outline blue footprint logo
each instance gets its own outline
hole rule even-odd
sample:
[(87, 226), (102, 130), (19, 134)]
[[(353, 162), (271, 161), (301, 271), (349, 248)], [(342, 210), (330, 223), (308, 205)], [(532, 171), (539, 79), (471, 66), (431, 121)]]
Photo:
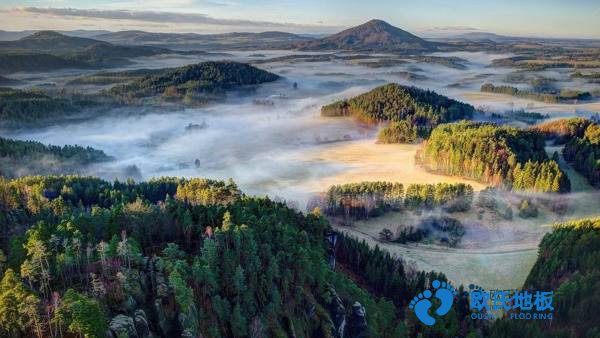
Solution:
[(430, 290), (426, 290), (414, 297), (409, 306), (410, 309), (414, 309), (415, 314), (420, 321), (424, 324), (430, 326), (434, 325), (437, 320), (428, 313), (428, 311), (432, 306), (431, 297), (433, 296), (442, 302), (435, 312), (439, 316), (443, 316), (448, 313), (452, 306), (456, 292), (454, 288), (450, 283), (442, 282), (438, 280), (434, 280), (432, 284), (435, 294)]

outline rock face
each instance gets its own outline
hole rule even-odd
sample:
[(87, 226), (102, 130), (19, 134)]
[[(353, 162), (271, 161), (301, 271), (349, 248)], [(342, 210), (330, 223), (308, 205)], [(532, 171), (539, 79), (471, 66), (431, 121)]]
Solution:
[(123, 337), (134, 338), (138, 338), (140, 337), (137, 332), (133, 318), (123, 315), (116, 315), (111, 321), (109, 325), (109, 334), (106, 335), (109, 337), (117, 337), (121, 338)]
[(366, 319), (366, 311), (364, 307), (359, 302), (355, 302), (352, 307), (352, 313), (348, 321), (347, 327), (346, 329), (345, 338), (363, 338), (368, 337), (368, 327)]
[(332, 232), (326, 234), (327, 244), (328, 264), (331, 270), (334, 270), (335, 268), (336, 259), (335, 248), (337, 241), (337, 233), (336, 233), (332, 231)]
[(109, 325), (109, 329), (106, 335), (109, 338), (121, 338), (125, 337), (132, 338), (147, 338), (152, 337), (145, 312), (140, 309), (135, 311), (133, 318), (125, 315), (119, 314), (112, 319)]
[(144, 311), (140, 309), (139, 309), (135, 311), (134, 316), (134, 321), (137, 332), (139, 337), (143, 338), (148, 337), (150, 337), (150, 330), (148, 322), (148, 320)]
[[(119, 314), (112, 318), (106, 336), (110, 338), (124, 337), (133, 338), (162, 337), (177, 337), (181, 335), (181, 326), (178, 320), (180, 316), (175, 303), (174, 294), (165, 276), (165, 272), (160, 264), (156, 264), (158, 259), (143, 257), (140, 269), (130, 269), (126, 271), (127, 279), (127, 290), (130, 295), (118, 306), (112, 309)], [(151, 299), (146, 299), (146, 295), (152, 295)]]
[(328, 307), (329, 312), (331, 316), (333, 323), (334, 330), (333, 335), (338, 338), (344, 338), (344, 332), (346, 325), (346, 310), (341, 299), (333, 288), (330, 288), (329, 292), (331, 296), (331, 301)]
[(296, 47), (301, 50), (341, 50), (364, 51), (385, 51), (408, 52), (431, 51), (436, 49), (435, 45), (399, 28), (393, 26), (382, 20), (371, 20), (361, 25), (348, 29), (336, 34), (320, 39), (299, 43)]

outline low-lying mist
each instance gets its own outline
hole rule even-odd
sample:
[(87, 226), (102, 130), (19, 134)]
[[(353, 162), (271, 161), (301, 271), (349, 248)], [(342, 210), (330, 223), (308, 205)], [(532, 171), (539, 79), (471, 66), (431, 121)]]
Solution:
[[(458, 69), (439, 64), (409, 60), (390, 67), (371, 68), (353, 61), (339, 60), (325, 62), (280, 62), (260, 63), (259, 67), (283, 76), (282, 80), (237, 92), (230, 92), (223, 102), (200, 108), (177, 109), (144, 107), (140, 108), (119, 108), (96, 118), (37, 129), (7, 133), (6, 137), (33, 140), (55, 145), (76, 144), (97, 148), (114, 157), (115, 161), (89, 166), (85, 173), (110, 179), (132, 177), (139, 180), (159, 176), (197, 176), (215, 178), (233, 178), (244, 191), (253, 194), (267, 194), (305, 203), (310, 195), (328, 187), (315, 187), (315, 180), (344, 171), (349, 166), (327, 161), (306, 160), (305, 152), (312, 152), (336, 142), (342, 143), (359, 140), (372, 140), (378, 128), (361, 125), (348, 119), (320, 118), (320, 108), (323, 104), (362, 93), (386, 82), (397, 82), (431, 89), (454, 98), (468, 91), (478, 91), (481, 83), (495, 77), (502, 78), (511, 70), (487, 67), (491, 60), (507, 56), (481, 53), (462, 53), (438, 54), (434, 56), (449, 56), (462, 58), (467, 69)], [(184, 56), (174, 57), (159, 56), (139, 59), (133, 68), (152, 68), (173, 67), (218, 57), (214, 56)], [(60, 84), (82, 74), (70, 71), (29, 76)], [(225, 58), (249, 62), (257, 59), (256, 52), (235, 52)], [(288, 52), (269, 51), (262, 54), (267, 58), (288, 55)], [(465, 79), (472, 79), (460, 87), (450, 85)], [(406, 77), (407, 72), (422, 75), (414, 80)]]

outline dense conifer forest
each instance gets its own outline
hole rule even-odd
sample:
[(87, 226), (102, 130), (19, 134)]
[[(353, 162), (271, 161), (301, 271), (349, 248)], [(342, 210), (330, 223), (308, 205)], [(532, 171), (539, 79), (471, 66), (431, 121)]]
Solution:
[(600, 158), (600, 125), (593, 123), (588, 125), (583, 134), (579, 137), (575, 137), (568, 141), (563, 150), (563, 155), (566, 161), (570, 162), (574, 167), (577, 170), (584, 175), (593, 186), (598, 187), (600, 186), (600, 166), (598, 162)]
[(464, 121), (457, 123), (440, 125), (432, 131), (430, 138), (423, 144), (417, 155), (418, 162), (429, 170), (450, 175), (463, 176), (504, 188), (534, 192), (570, 192), (570, 183), (568, 177), (559, 167), (557, 162), (549, 159), (544, 149), (545, 135), (533, 130), (524, 130), (506, 126), (498, 126), (491, 124)]
[(96, 106), (95, 102), (83, 96), (73, 95), (67, 98), (48, 94), (41, 90), (34, 89), (30, 90), (23, 90), (7, 88), (0, 88), (0, 128), (11, 128), (24, 125), (36, 125), (48, 120), (62, 118), (78, 112), (82, 109)]
[(351, 116), (370, 123), (381, 122), (394, 122), (380, 133), (380, 140), (386, 143), (401, 141), (414, 142), (415, 136), (428, 134), (429, 130), (440, 123), (453, 121), (470, 117), (474, 114), (475, 110), (472, 106), (438, 94), (433, 91), (393, 84), (387, 84), (350, 99), (338, 101), (322, 107), (321, 112), (322, 116)]
[(74, 146), (68, 145), (63, 146), (45, 145), (38, 142), (13, 140), (0, 137), (0, 176), (9, 177), (18, 177), (28, 173), (47, 174), (55, 172), (62, 172), (75, 171), (79, 168), (94, 163), (109, 161), (111, 157), (107, 155), (102, 151), (89, 147)]
[(166, 98), (177, 99), (193, 99), (195, 94), (216, 92), (241, 86), (258, 84), (278, 80), (279, 76), (246, 64), (224, 61), (215, 62), (211, 61), (186, 66), (163, 72), (158, 75), (149, 75), (126, 84), (113, 87), (107, 93), (127, 102), (140, 98), (161, 95)]
[(469, 210), (473, 197), (473, 188), (469, 185), (460, 183), (454, 184), (441, 183), (435, 184), (410, 184), (405, 189), (403, 184), (387, 182), (362, 182), (331, 186), (324, 195), (322, 205), (326, 214), (332, 216), (341, 216), (351, 219), (360, 219), (377, 216), (389, 211), (400, 211), (404, 209), (414, 210), (441, 207), (447, 211), (452, 212)]
[[(383, 287), (390, 275), (368, 276), (369, 287), (362, 289), (338, 269), (332, 270), (331, 230), (326, 220), (317, 213), (303, 215), (269, 199), (245, 197), (234, 183), (201, 179), (162, 178), (143, 182), (109, 182), (93, 177), (63, 176), (37, 176), (0, 181), (1, 236), (0, 329), (6, 335), (30, 337), (64, 336), (113, 337), (154, 334), (165, 336), (251, 337), (274, 336), (371, 337), (391, 337), (410, 329), (397, 317), (405, 297), (423, 286), (429, 278), (442, 276), (413, 272), (407, 273), (387, 255), (389, 268), (396, 266), (393, 288)], [(342, 245), (338, 251), (342, 257), (359, 254), (370, 258), (363, 261), (375, 271), (384, 271), (375, 258), (381, 251), (363, 245), (358, 254)], [(352, 239), (341, 241), (352, 247)]]
[(564, 90), (557, 93), (546, 93), (522, 90), (515, 87), (507, 86), (496, 86), (492, 84), (484, 84), (481, 88), (481, 92), (487, 92), (492, 93), (505, 94), (517, 97), (539, 101), (547, 103), (556, 103), (573, 101), (578, 100), (587, 100), (592, 98), (592, 95), (588, 92)]
[(557, 224), (552, 232), (545, 235), (539, 246), (538, 258), (528, 276), (523, 288), (527, 290), (554, 290), (553, 300), (554, 314), (551, 322), (540, 321), (498, 320), (492, 326), (490, 330), (490, 337), (502, 337), (525, 336), (534, 338), (543, 337), (597, 337), (600, 333), (600, 321), (594, 310), (596, 305), (600, 302), (600, 271), (598, 263), (600, 259), (600, 219), (586, 219)]

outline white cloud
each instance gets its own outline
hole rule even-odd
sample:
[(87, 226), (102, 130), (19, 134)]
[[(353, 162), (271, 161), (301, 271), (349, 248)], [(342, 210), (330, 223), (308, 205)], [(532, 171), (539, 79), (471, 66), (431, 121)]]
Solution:
[[(67, 19), (100, 19), (105, 20), (150, 23), (214, 26), (223, 26), (218, 29), (237, 28), (244, 28), (252, 30), (282, 30), (300, 32), (310, 32), (337, 31), (339, 27), (320, 25), (303, 24), (280, 22), (261, 21), (236, 19), (215, 18), (206, 14), (200, 13), (185, 13), (162, 11), (139, 11), (119, 9), (94, 9), (60, 8), (20, 7), (7, 10), (7, 11), (17, 15), (29, 15), (38, 17), (43, 16)], [(171, 7), (174, 1), (167, 1)], [(186, 2), (191, 0), (174, 0)]]

